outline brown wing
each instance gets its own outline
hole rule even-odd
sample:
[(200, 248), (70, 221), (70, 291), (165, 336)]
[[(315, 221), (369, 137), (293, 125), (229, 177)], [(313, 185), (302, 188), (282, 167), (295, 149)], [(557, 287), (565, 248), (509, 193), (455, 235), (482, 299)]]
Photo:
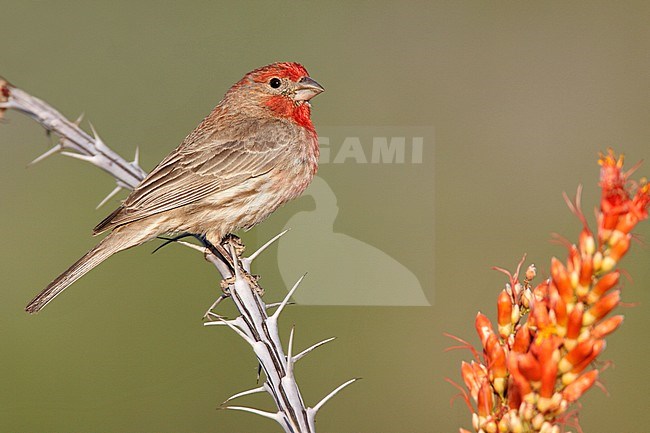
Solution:
[(215, 138), (206, 139), (206, 144), (195, 143), (182, 145), (166, 157), (125, 200), (123, 205), (96, 226), (93, 232), (96, 234), (130, 222), (196, 202), (212, 194), (240, 184), (247, 179), (268, 173), (278, 164), (291, 141), (289, 130), (279, 134), (275, 128), (275, 136), (263, 133), (245, 141), (230, 139), (226, 140)]

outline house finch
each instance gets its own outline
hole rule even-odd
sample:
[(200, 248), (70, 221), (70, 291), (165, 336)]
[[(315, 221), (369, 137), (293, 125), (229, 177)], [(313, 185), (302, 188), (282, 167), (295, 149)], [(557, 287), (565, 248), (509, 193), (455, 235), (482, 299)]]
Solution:
[(38, 312), (71, 284), (113, 254), (140, 244), (167, 233), (187, 233), (202, 236), (216, 246), (224, 236), (241, 228), (250, 228), (266, 218), (281, 205), (302, 194), (316, 173), (319, 154), (317, 135), (310, 118), (310, 99), (325, 90), (311, 78), (305, 68), (298, 63), (275, 63), (249, 72), (227, 92), (222, 100), (212, 111), (142, 182), (117, 209), (95, 227), (94, 234), (112, 230), (103, 240), (52, 282), (26, 306), (26, 312)]

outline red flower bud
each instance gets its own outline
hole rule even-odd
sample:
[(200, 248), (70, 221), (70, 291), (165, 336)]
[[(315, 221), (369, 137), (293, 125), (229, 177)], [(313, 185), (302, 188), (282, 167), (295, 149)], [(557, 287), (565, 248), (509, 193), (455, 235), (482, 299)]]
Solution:
[(562, 392), (563, 398), (569, 402), (574, 402), (584, 394), (595, 382), (598, 376), (598, 370), (591, 370), (581, 376), (573, 382), (564, 388)]
[(587, 303), (591, 304), (595, 303), (602, 295), (617, 285), (619, 281), (620, 277), (620, 271), (615, 271), (610, 273), (609, 273), (600, 278), (589, 293), (587, 299)]
[(608, 248), (607, 253), (603, 259), (603, 263), (602, 267), (606, 272), (612, 269), (616, 264), (626, 253), (629, 249), (631, 241), (631, 234), (627, 234), (617, 238), (615, 243), (611, 244), (609, 250)]
[(528, 320), (539, 330), (543, 330), (549, 327), (551, 323), (550, 320), (546, 304), (541, 302), (538, 302), (533, 305), (532, 313), (531, 311), (532, 317)]
[(490, 321), (486, 316), (479, 312), (476, 317), (475, 322), (475, 327), (480, 338), (482, 344), (485, 349), (486, 343), (490, 335), (494, 335), (494, 331), (492, 325)]
[(545, 338), (541, 343), (538, 358), (542, 368), (541, 386), (539, 392), (541, 397), (550, 398), (554, 392), (557, 375), (557, 361), (553, 359), (556, 349), (556, 344), (552, 338)]
[(469, 391), (472, 398), (476, 401), (478, 397), (478, 391), (481, 383), (487, 380), (487, 375), (485, 371), (483, 366), (474, 362), (470, 364), (463, 361), (461, 365), (461, 374), (464, 382)]
[(495, 390), (502, 396), (505, 390), (506, 379), (508, 372), (506, 366), (506, 353), (504, 347), (499, 342), (495, 335), (493, 333), (487, 342), (488, 346), (486, 350), (486, 356), (488, 360), (489, 377), (493, 384)]
[(578, 291), (578, 296), (584, 296), (584, 295), (591, 285), (594, 268), (593, 265), (593, 259), (592, 255), (584, 254), (583, 252), (582, 258), (582, 262), (579, 275), (578, 284), (579, 284)]
[(611, 235), (611, 233), (618, 223), (619, 215), (618, 213), (612, 211), (612, 206), (607, 202), (601, 203), (601, 212), (599, 222), (600, 223), (599, 236), (602, 244), (607, 241)]
[(541, 380), (542, 372), (542, 367), (540, 363), (531, 352), (517, 356), (518, 362), (518, 368), (522, 375), (529, 381), (537, 381)]
[(620, 302), (620, 290), (617, 290), (604, 296), (590, 308), (585, 313), (583, 317), (583, 325), (588, 326), (600, 320), (612, 311)]
[[(508, 371), (512, 380), (512, 384), (510, 387), (518, 390), (517, 394), (518, 400), (532, 392), (532, 388), (528, 379), (523, 375), (518, 366), (518, 358), (523, 355), (515, 354), (507, 358)], [(510, 398), (511, 390), (509, 390), (509, 404), (511, 408), (518, 408), (521, 401), (516, 401)]]
[(551, 273), (553, 282), (557, 288), (560, 295), (567, 304), (572, 301), (574, 294), (574, 289), (570, 279), (570, 275), (563, 263), (554, 257), (551, 264)]
[(594, 338), (602, 338), (609, 334), (617, 329), (624, 320), (624, 316), (618, 315), (607, 319), (595, 326), (591, 333)]
[(479, 416), (484, 417), (488, 416), (492, 413), (492, 409), (494, 405), (494, 395), (492, 391), (492, 387), (488, 381), (484, 381), (481, 385), (479, 389), (478, 397), (477, 402), (477, 409)]
[(528, 351), (531, 342), (531, 338), (530, 331), (527, 324), (522, 325), (515, 334), (514, 341), (512, 345), (512, 351), (519, 353), (524, 353)]
[(618, 222), (615, 228), (615, 230), (619, 231), (626, 234), (630, 232), (639, 221), (639, 217), (632, 212), (628, 212), (619, 218)]
[(501, 292), (498, 298), (497, 304), (498, 318), (498, 324), (499, 334), (502, 338), (506, 339), (511, 334), (512, 330), (512, 311), (513, 307), (511, 297), (504, 288)]
[(551, 307), (555, 314), (555, 318), (557, 329), (558, 335), (563, 336), (566, 334), (566, 329), (568, 321), (568, 316), (566, 304), (556, 291), (553, 291), (550, 299)]
[(566, 338), (574, 340), (577, 339), (580, 334), (582, 328), (584, 307), (582, 303), (578, 302), (579, 303), (575, 304), (573, 309), (569, 315), (567, 326)]
[(564, 356), (560, 361), (558, 366), (560, 373), (565, 373), (574, 369), (574, 367), (580, 364), (585, 360), (590, 358), (591, 354), (595, 351), (597, 351), (596, 356), (600, 353), (604, 347), (602, 340), (587, 339), (579, 343)]
[(596, 248), (595, 245), (595, 240), (593, 235), (589, 229), (585, 227), (581, 232), (579, 238), (579, 243), (580, 251), (588, 256), (592, 256), (594, 253)]
[(606, 342), (603, 340), (598, 340), (594, 342), (591, 352), (588, 356), (583, 359), (579, 364), (575, 365), (571, 372), (574, 374), (578, 374), (587, 368), (594, 360), (598, 356), (599, 356), (606, 347)]

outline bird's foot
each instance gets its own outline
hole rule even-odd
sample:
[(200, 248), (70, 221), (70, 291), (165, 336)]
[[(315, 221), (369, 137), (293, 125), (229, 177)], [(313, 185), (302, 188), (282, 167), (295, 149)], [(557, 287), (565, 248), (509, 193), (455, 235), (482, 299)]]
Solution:
[(230, 296), (230, 286), (235, 284), (236, 277), (232, 276), (231, 277), (223, 279), (220, 282), (220, 286), (222, 291), (224, 295), (229, 296)]
[(239, 260), (241, 258), (245, 250), (245, 246), (242, 241), (239, 237), (233, 234), (228, 234), (222, 239), (221, 244), (224, 248), (229, 250), (229, 246), (233, 248), (236, 256)]
[(244, 276), (252, 289), (255, 291), (258, 296), (262, 297), (265, 293), (264, 289), (260, 286), (258, 282), (260, 278), (260, 275), (252, 274), (246, 272), (245, 271)]

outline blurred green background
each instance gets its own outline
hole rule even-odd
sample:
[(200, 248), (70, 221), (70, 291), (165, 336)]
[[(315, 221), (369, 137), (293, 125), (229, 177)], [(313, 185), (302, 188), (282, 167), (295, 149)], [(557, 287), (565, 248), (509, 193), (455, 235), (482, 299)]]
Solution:
[[(551, 255), (564, 256), (563, 248), (548, 242), (553, 231), (574, 239), (580, 227), (563, 202), (561, 193), (585, 185), (585, 212), (590, 216), (597, 199), (597, 152), (611, 146), (626, 154), (629, 165), (650, 155), (650, 5), (646, 2), (298, 2), (37, 2), (0, 0), (0, 74), (74, 118), (83, 111), (112, 149), (128, 157), (140, 145), (142, 166), (148, 171), (179, 142), (246, 71), (277, 60), (300, 61), (328, 91), (314, 100), (313, 120), (317, 127), (366, 125), (435, 128), (435, 144), (426, 145), (423, 165), (328, 164), (320, 171), (338, 198), (339, 211), (334, 229), (381, 249), (416, 274), (432, 307), (293, 306), (281, 321), (286, 336), (294, 323), (298, 348), (333, 335), (338, 339), (299, 363), (297, 376), (307, 403), (314, 404), (329, 390), (350, 377), (364, 377), (329, 403), (318, 416), (317, 431), (390, 433), (453, 432), (472, 423), (461, 400), (449, 405), (456, 392), (443, 378), (459, 379), (459, 364), (468, 352), (443, 352), (452, 342), (442, 335), (445, 331), (477, 342), (472, 321), (478, 309), (495, 317), (495, 301), (505, 277), (489, 269), (493, 264), (513, 269), (524, 252), (546, 277)], [(30, 298), (96, 242), (89, 230), (117, 204), (117, 199), (98, 211), (92, 209), (114, 185), (108, 176), (80, 162), (57, 156), (26, 170), (26, 165), (52, 143), (36, 124), (14, 112), (0, 125), (1, 283), (0, 322), (0, 432), (279, 432), (274, 422), (248, 414), (214, 410), (229, 395), (255, 386), (256, 364), (248, 347), (229, 330), (201, 327), (200, 316), (217, 294), (217, 274), (193, 251), (171, 246), (151, 257), (152, 244), (119, 254), (85, 277), (37, 317), (29, 317), (22, 309)], [(612, 362), (601, 378), (609, 394), (593, 388), (582, 401), (581, 422), (584, 432), (638, 432), (647, 430), (650, 278), (649, 223), (638, 228), (639, 239), (622, 265), (633, 279), (624, 286), (626, 324), (609, 341), (603, 358)], [(257, 246), (310, 203), (297, 201), (245, 236), (248, 246)], [(280, 299), (284, 293), (271, 251), (259, 264), (268, 300)], [(271, 410), (271, 401), (264, 396), (240, 401)], [(303, 239), (306, 261), (318, 246)], [(372, 293), (373, 287), (360, 285), (350, 289)]]

